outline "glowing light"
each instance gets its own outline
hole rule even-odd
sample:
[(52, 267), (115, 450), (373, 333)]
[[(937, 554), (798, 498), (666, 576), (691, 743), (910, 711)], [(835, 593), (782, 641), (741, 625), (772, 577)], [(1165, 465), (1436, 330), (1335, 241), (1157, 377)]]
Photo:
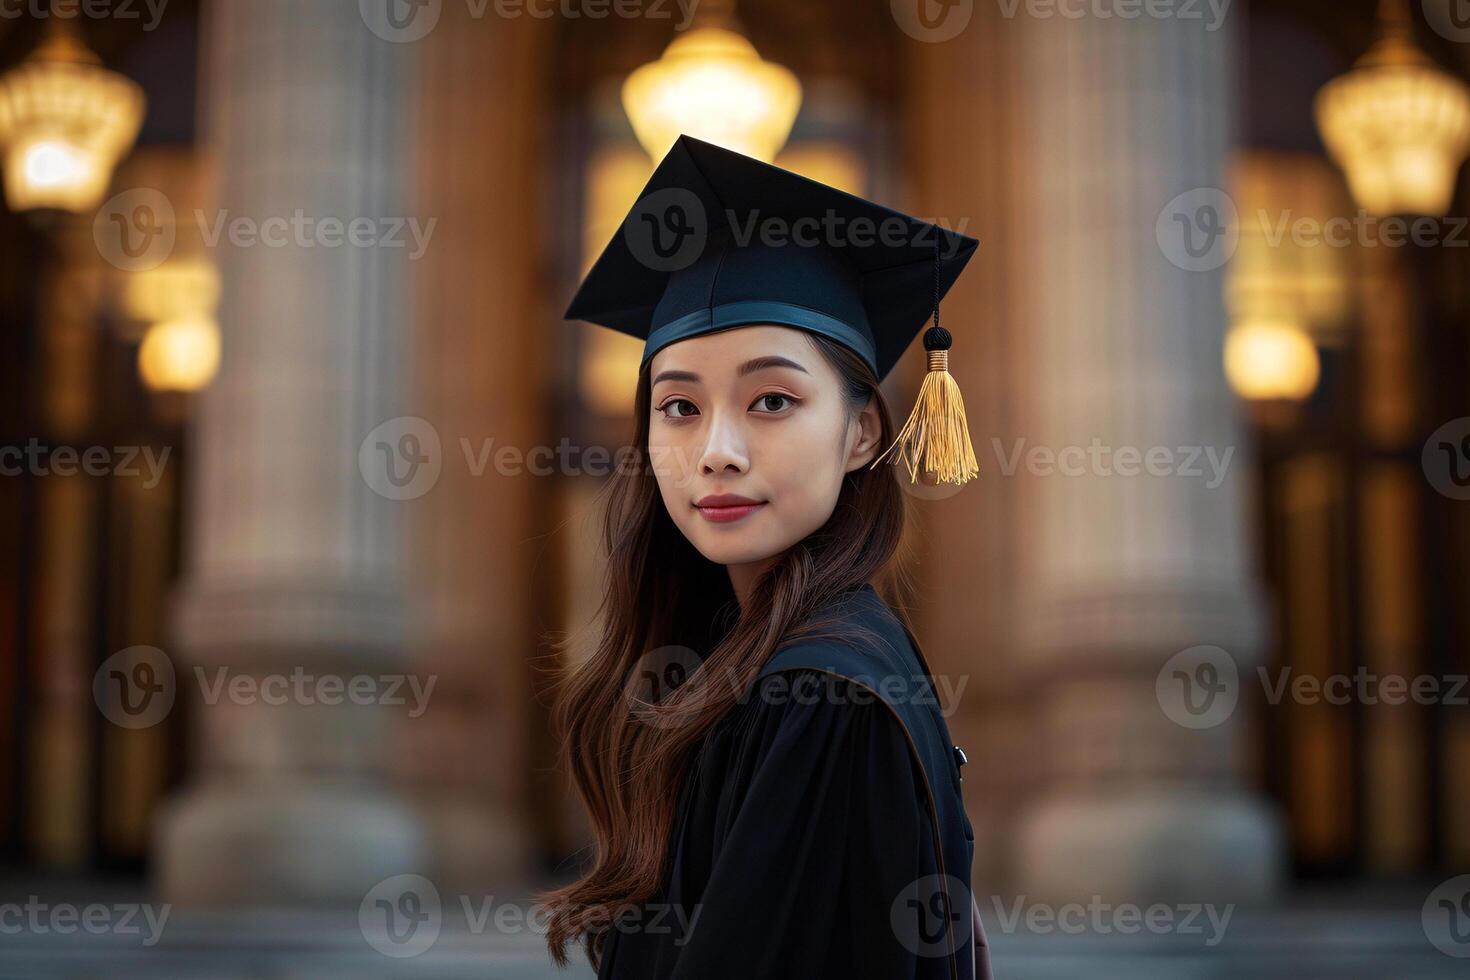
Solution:
[(1413, 43), (1407, 9), (1401, 0), (1385, 0), (1380, 10), (1380, 38), (1348, 73), (1327, 83), (1317, 94), (1315, 108), (1318, 127), (1331, 155), (1343, 168), (1356, 202), (1373, 215), (1418, 214), (1443, 217), (1451, 205), (1458, 169), (1470, 152), (1470, 87), (1439, 68)]
[(149, 328), (139, 349), (138, 368), (144, 383), (153, 390), (192, 392), (203, 388), (215, 377), (220, 361), (220, 339), (217, 325), (209, 319), (197, 316), (156, 323)]
[(181, 257), (171, 259), (153, 268), (130, 273), (125, 280), (122, 301), (123, 311), (133, 319), (150, 323), (199, 315), (212, 316), (217, 306), (221, 285), (218, 271), (212, 263), (202, 257)]
[(1234, 326), (1226, 336), (1224, 354), (1225, 373), (1233, 388), (1241, 397), (1254, 400), (1286, 399), (1302, 401), (1312, 393), (1319, 379), (1320, 367), (1317, 349), (1305, 331), (1298, 326), (1285, 321), (1253, 320)]
[(794, 74), (784, 67), (762, 60), (751, 43), (737, 30), (711, 26), (693, 28), (669, 44), (659, 60), (636, 69), (624, 82), (621, 98), (638, 139), (655, 161), (662, 158), (679, 135), (686, 134), (768, 162), (773, 160), (789, 136), (801, 103), (801, 87)]
[(102, 68), (96, 56), (70, 33), (64, 22), (53, 16), (49, 36), (32, 54), (0, 79), (0, 151), (3, 155), (6, 200), (15, 212), (49, 208), (81, 213), (95, 206), (104, 195), (117, 162), (131, 147), (142, 123), (145, 101), (141, 88), (123, 76)]

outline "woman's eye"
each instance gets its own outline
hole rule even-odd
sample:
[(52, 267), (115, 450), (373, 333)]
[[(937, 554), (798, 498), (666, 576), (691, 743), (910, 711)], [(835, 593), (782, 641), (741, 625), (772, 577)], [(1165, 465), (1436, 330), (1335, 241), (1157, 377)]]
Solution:
[(669, 418), (682, 418), (697, 414), (697, 409), (692, 402), (686, 399), (673, 399), (660, 406), (660, 410)]
[(773, 393), (760, 396), (752, 407), (771, 413), (779, 412), (793, 404), (795, 400), (791, 396)]

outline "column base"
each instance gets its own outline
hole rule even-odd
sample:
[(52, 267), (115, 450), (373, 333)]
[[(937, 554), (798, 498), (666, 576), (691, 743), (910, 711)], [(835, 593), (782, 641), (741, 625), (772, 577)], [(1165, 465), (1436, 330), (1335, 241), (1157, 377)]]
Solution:
[(392, 875), (424, 872), (428, 855), (423, 833), (411, 808), (372, 786), (253, 785), (245, 779), (228, 786), (198, 786), (176, 797), (164, 809), (155, 827), (159, 891), (164, 901), (187, 906), (275, 906), (301, 904), (338, 904), (356, 906), (374, 885)]
[(446, 794), (429, 795), (419, 801), (419, 813), (433, 852), (433, 879), (441, 888), (461, 892), (502, 891), (531, 885), (535, 878), (532, 857), (534, 849), (524, 824), (512, 811), (469, 796)]
[(1154, 903), (1256, 903), (1270, 900), (1279, 890), (1284, 859), (1280, 827), (1271, 809), (1244, 793), (1175, 790), (1163, 791), (1054, 794), (1035, 805), (1019, 820), (1018, 889), (1032, 900), (1054, 902), (1085, 901), (1096, 895), (1109, 902)]

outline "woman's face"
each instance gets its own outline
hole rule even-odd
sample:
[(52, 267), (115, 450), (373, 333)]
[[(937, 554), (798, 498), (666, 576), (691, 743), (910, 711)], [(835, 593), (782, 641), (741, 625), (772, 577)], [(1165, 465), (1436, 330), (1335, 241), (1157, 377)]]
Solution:
[(649, 449), (664, 504), (683, 534), (708, 560), (729, 566), (771, 560), (822, 526), (834, 510), (845, 474), (872, 462), (881, 433), (874, 401), (855, 417), (848, 415), (841, 378), (804, 331), (771, 324), (728, 329), (682, 340), (665, 347), (652, 358)]

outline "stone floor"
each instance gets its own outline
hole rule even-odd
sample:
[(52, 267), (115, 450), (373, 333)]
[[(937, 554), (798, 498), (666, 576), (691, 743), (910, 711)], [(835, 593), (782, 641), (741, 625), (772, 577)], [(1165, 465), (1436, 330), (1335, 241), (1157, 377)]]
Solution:
[[(540, 933), (530, 928), (475, 928), (465, 915), (445, 911), (437, 938), (402, 958), (379, 953), (352, 913), (287, 911), (200, 915), (171, 910), (158, 929), (139, 911), (125, 922), (122, 916), (129, 904), (125, 892), (88, 892), (86, 901), (30, 900), (26, 890), (7, 886), (0, 893), (0, 978), (227, 980), (315, 980), (395, 978), (474, 978), (478, 980), (534, 980), (591, 977), (578, 952), (574, 966), (561, 972), (549, 962)], [(1050, 980), (1085, 977), (1089, 980), (1205, 980), (1329, 978), (1336, 980), (1426, 980), (1470, 977), (1470, 958), (1453, 958), (1431, 944), (1414, 900), (1428, 893), (1409, 890), (1400, 896), (1297, 896), (1276, 909), (1236, 909), (1224, 928), (1176, 929), (1165, 932), (1072, 926), (1066, 930), (1013, 919), (981, 902), (999, 980)], [(28, 924), (17, 916), (17, 902), (42, 910)], [(157, 924), (161, 908), (150, 908)]]

